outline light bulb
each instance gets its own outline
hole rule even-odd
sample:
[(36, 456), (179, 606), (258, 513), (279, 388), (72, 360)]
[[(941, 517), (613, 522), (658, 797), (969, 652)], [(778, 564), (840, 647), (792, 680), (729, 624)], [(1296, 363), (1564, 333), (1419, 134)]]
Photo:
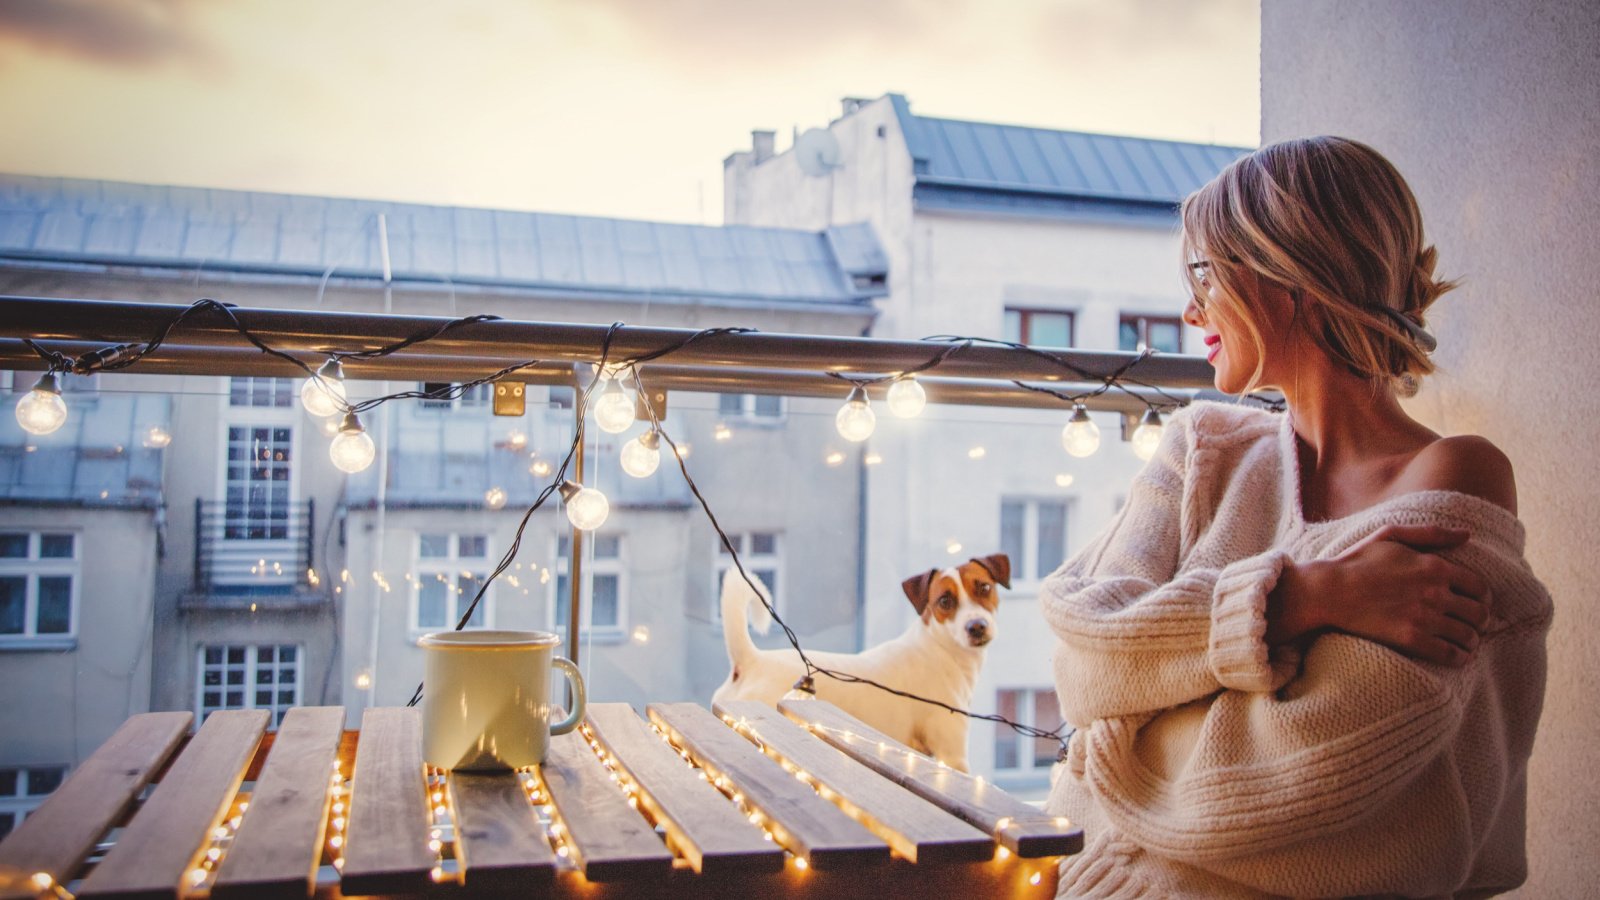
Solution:
[(1142, 460), (1148, 461), (1154, 454), (1160, 442), (1164, 426), (1160, 415), (1155, 409), (1148, 409), (1144, 414), (1139, 425), (1134, 431), (1131, 438), (1133, 452)]
[(336, 467), (347, 473), (357, 473), (369, 467), (375, 458), (376, 450), (373, 440), (367, 435), (355, 413), (351, 412), (346, 414), (340, 427), (340, 431), (330, 444), (330, 458)]
[(40, 378), (31, 391), (18, 401), (15, 412), (19, 425), (27, 432), (37, 435), (49, 434), (59, 429), (67, 418), (67, 410), (54, 372), (48, 372)]
[(510, 449), (520, 451), (527, 445), (527, 435), (519, 429), (511, 429), (506, 436), (505, 443)]
[(895, 381), (887, 390), (887, 402), (892, 415), (903, 418), (910, 418), (919, 415), (926, 405), (926, 391), (914, 377), (909, 376)]
[(841, 437), (852, 442), (860, 442), (866, 440), (873, 433), (876, 418), (869, 406), (867, 397), (863, 388), (857, 384), (852, 390), (846, 403), (836, 415), (836, 428)]
[(487, 507), (491, 509), (498, 510), (505, 506), (507, 499), (507, 495), (504, 489), (497, 487), (492, 487), (485, 494), (484, 502)]
[(626, 443), (621, 452), (621, 467), (629, 475), (638, 478), (645, 478), (654, 473), (659, 466), (660, 458), (659, 442), (661, 434), (653, 427), (651, 430)]
[(330, 359), (319, 368), (316, 377), (308, 377), (302, 384), (300, 394), (303, 406), (312, 415), (318, 417), (326, 417), (334, 415), (347, 405), (347, 398), (342, 367), (337, 359)]
[(159, 425), (150, 427), (145, 433), (143, 439), (143, 445), (148, 448), (161, 449), (171, 444), (172, 435)]
[(1076, 404), (1071, 418), (1062, 431), (1061, 438), (1064, 449), (1072, 456), (1081, 458), (1090, 456), (1098, 449), (1100, 442), (1100, 429), (1090, 418), (1083, 404)]
[(565, 481), (559, 489), (565, 503), (568, 519), (574, 527), (584, 531), (591, 531), (599, 527), (606, 520), (609, 510), (609, 503), (604, 494), (597, 490), (584, 487), (574, 482)]
[(626, 430), (635, 422), (635, 405), (633, 400), (623, 391), (619, 381), (614, 380), (608, 382), (595, 404), (594, 410), (596, 423), (604, 432), (616, 434)]
[(552, 466), (550, 462), (540, 459), (535, 456), (529, 468), (529, 472), (536, 477), (543, 477), (549, 475), (552, 470)]

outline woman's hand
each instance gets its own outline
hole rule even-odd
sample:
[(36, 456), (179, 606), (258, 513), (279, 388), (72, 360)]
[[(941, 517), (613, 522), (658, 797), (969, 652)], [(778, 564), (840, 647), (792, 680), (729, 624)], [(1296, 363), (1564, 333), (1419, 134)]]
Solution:
[(1461, 666), (1470, 659), (1489, 620), (1487, 584), (1475, 572), (1445, 559), (1439, 553), (1462, 545), (1470, 538), (1468, 531), (1431, 526), (1388, 526), (1381, 528), (1337, 558), (1287, 566), (1268, 600), (1268, 644), (1289, 643), (1322, 629), (1338, 630), (1380, 643), (1412, 657), (1442, 665)]

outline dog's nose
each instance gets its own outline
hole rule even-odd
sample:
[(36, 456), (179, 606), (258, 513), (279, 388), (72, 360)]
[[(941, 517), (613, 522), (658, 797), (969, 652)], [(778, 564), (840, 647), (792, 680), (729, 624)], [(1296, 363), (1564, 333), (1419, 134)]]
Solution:
[(974, 645), (981, 645), (986, 643), (989, 639), (989, 631), (987, 623), (981, 620), (975, 620), (970, 622), (966, 626), (966, 631), (971, 641)]

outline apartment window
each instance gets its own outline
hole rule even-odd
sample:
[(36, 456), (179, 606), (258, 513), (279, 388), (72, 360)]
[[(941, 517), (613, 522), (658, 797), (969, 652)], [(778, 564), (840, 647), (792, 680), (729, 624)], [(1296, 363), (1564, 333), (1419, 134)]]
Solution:
[(67, 771), (65, 766), (0, 767), (0, 838), (4, 838), (30, 813), (39, 806), (63, 781)]
[(774, 421), (783, 419), (785, 415), (785, 397), (776, 395), (734, 394), (720, 394), (719, 399), (719, 413), (725, 418), (765, 421)]
[[(621, 536), (613, 534), (591, 534), (586, 544), (593, 549), (592, 558), (586, 561), (584, 567), (590, 583), (590, 589), (582, 610), (582, 627), (598, 634), (620, 633), (625, 623), (625, 575)], [(569, 620), (570, 593), (568, 572), (570, 549), (570, 538), (562, 534), (558, 539), (552, 622), (556, 631), (565, 633)]]
[(1125, 314), (1120, 317), (1119, 334), (1119, 349), (1123, 351), (1142, 352), (1147, 349), (1168, 353), (1182, 353), (1182, 337), (1183, 325), (1180, 318), (1172, 316), (1158, 316)]
[[(1055, 762), (1060, 744), (1052, 738), (1030, 738), (1023, 736), (1004, 724), (996, 723), (994, 737), (994, 768), (996, 772), (1045, 772)], [(1017, 723), (1051, 731), (1060, 727), (1063, 723), (1056, 694), (1053, 689), (1038, 687), (1001, 689), (997, 690), (996, 707), (999, 715)]]
[(0, 639), (46, 640), (54, 638), (71, 638), (75, 633), (76, 587), (79, 581), (81, 566), (77, 535), (71, 532), (0, 532)]
[(285, 540), (289, 538), (293, 452), (293, 428), (288, 426), (268, 426), (230, 425), (227, 429), (227, 463), (223, 536), (227, 540)]
[(229, 383), (229, 405), (234, 407), (289, 408), (293, 406), (296, 392), (296, 384), (295, 379), (259, 377), (232, 377)]
[[(783, 568), (780, 535), (769, 530), (744, 533), (730, 533), (728, 537), (746, 572), (759, 578), (767, 586), (771, 603), (777, 609), (781, 593), (780, 582)], [(711, 622), (721, 623), (721, 592), (725, 574), (734, 568), (733, 557), (719, 539), (716, 546), (715, 577), (711, 593)]]
[[(458, 396), (442, 396), (419, 399), (420, 408), (426, 409), (449, 410), (455, 409), (466, 410), (479, 410), (488, 408), (491, 401), (491, 384), (480, 384), (467, 389)], [(419, 385), (418, 390), (428, 394), (444, 394), (460, 389), (460, 383), (440, 382), (424, 382)]]
[(1066, 559), (1068, 501), (1063, 500), (1002, 498), (1000, 519), (1001, 549), (1010, 558), (1014, 580), (1021, 582), (1037, 581), (1053, 572)]
[(1016, 308), (1006, 308), (1004, 315), (1004, 337), (1007, 341), (1031, 345), (1055, 347), (1074, 347), (1074, 314), (1069, 311)]
[[(423, 533), (418, 535), (413, 593), (411, 627), (413, 631), (453, 629), (487, 579), (490, 565), (486, 534)], [(488, 628), (492, 620), (492, 590), (473, 612), (466, 628)]]
[(230, 645), (204, 645), (199, 652), (200, 680), (196, 707), (202, 720), (212, 712), (222, 709), (263, 709), (270, 711), (272, 728), (279, 725), (288, 709), (299, 704), (303, 654), (297, 645)]
[(573, 388), (568, 386), (551, 386), (548, 390), (548, 407), (552, 409), (573, 409), (575, 401), (575, 392)]

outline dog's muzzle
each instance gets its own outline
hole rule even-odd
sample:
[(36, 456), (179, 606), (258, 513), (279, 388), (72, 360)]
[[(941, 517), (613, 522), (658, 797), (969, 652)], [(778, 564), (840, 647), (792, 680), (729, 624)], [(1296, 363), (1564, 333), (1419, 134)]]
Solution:
[(981, 647), (987, 644), (992, 638), (992, 633), (986, 623), (980, 620), (974, 620), (966, 624), (965, 630), (972, 646)]

